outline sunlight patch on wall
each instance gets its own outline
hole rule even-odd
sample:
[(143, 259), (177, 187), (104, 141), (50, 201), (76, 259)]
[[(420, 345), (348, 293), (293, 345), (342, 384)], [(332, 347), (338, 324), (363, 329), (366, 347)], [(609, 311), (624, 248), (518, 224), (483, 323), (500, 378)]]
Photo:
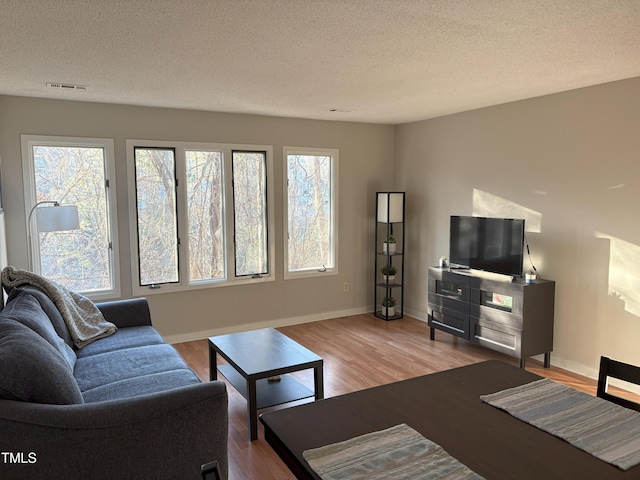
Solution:
[(603, 233), (596, 232), (596, 237), (610, 240), (609, 273), (608, 294), (618, 298), (624, 302), (626, 311), (640, 317), (640, 276), (638, 273), (640, 266), (640, 246), (631, 243)]
[(522, 206), (514, 202), (478, 189), (474, 189), (473, 194), (473, 216), (488, 217), (515, 218), (521, 218), (525, 219), (525, 227), (527, 232), (541, 233), (541, 222), (542, 214), (531, 209)]

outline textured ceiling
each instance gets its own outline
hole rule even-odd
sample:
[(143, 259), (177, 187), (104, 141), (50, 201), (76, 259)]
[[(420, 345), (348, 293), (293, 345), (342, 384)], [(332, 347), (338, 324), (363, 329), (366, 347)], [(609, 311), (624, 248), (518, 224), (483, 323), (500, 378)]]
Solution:
[[(640, 76), (640, 0), (165, 0), (0, 0), (0, 94), (296, 117), (397, 124), (618, 80)], [(84, 85), (86, 92), (46, 88), (47, 82)]]

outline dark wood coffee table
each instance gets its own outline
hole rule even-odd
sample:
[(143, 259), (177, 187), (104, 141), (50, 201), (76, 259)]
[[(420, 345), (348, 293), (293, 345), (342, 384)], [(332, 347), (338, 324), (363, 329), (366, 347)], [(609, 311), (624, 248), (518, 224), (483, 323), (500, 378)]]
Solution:
[[(247, 401), (249, 440), (257, 440), (257, 410), (314, 396), (316, 401), (324, 397), (323, 376), (323, 359), (314, 353), (274, 329), (268, 328), (212, 337), (209, 338), (210, 380), (216, 380), (218, 370)], [(314, 368), (314, 390), (307, 388), (291, 376), (284, 374)], [(221, 355), (228, 363), (217, 365), (217, 354)], [(282, 376), (280, 381), (269, 381), (268, 377)]]

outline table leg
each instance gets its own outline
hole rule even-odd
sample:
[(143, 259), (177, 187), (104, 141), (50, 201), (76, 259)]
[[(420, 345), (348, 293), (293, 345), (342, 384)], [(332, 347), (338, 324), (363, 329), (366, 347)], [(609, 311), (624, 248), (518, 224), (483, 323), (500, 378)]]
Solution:
[(550, 358), (551, 352), (546, 352), (544, 355), (544, 368), (550, 368)]
[(314, 384), (315, 400), (319, 400), (324, 398), (323, 370), (322, 362), (319, 366), (314, 367)]
[(247, 406), (248, 424), (249, 438), (251, 441), (258, 438), (257, 425), (257, 398), (256, 379), (247, 379)]
[(218, 380), (217, 379), (217, 353), (215, 349), (210, 345), (209, 348), (209, 365), (210, 381)]

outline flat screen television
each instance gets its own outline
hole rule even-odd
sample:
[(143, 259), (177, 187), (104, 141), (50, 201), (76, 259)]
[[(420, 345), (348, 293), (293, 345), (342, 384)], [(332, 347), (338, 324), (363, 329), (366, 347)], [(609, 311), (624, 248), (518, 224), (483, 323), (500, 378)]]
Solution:
[(451, 267), (474, 269), (507, 275), (522, 277), (524, 248), (525, 219), (515, 219), (462, 216), (451, 216), (450, 231), (449, 259)]

